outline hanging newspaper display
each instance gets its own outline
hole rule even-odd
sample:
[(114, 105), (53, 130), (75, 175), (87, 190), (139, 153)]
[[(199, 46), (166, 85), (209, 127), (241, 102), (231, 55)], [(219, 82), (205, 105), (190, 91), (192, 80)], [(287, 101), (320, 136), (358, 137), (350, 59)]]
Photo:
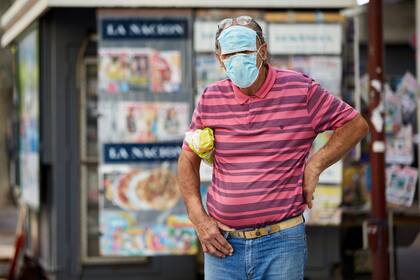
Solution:
[(390, 165), (386, 169), (386, 198), (388, 203), (393, 206), (401, 206), (410, 207), (413, 203), (415, 192), (417, 186), (418, 172), (417, 168), (411, 166), (415, 161), (414, 155), (415, 131), (415, 127), (417, 124), (417, 98), (420, 92), (420, 87), (415, 78), (412, 74), (406, 73), (397, 87), (394, 93), (388, 84), (385, 87), (385, 122), (386, 144), (386, 163)]
[(275, 67), (290, 69), (303, 73), (314, 79), (318, 82), (331, 93), (338, 97), (341, 97), (342, 77), (343, 70), (341, 52), (342, 54), (342, 41), (343, 31), (340, 24), (300, 24), (278, 23), (271, 23), (268, 27), (269, 34), (268, 39), (272, 57), (270, 61)]
[(340, 24), (291, 24), (273, 23), (268, 26), (270, 51), (273, 54), (279, 54), (283, 55), (292, 54), (307, 54), (311, 55), (316, 54), (332, 54), (337, 55), (341, 54), (342, 48), (342, 29)]
[(187, 217), (175, 179), (177, 159), (180, 153), (184, 132), (188, 130), (191, 93), (191, 85), (187, 76), (187, 55), (188, 19), (163, 17), (164, 18), (114, 15), (109, 12), (99, 13), (99, 28), (101, 36), (99, 43), (99, 80), (98, 84), (99, 96), (98, 106), (100, 116), (98, 121), (100, 161), (99, 174), (99, 221), (101, 234), (100, 241), (100, 253), (104, 256), (141, 256), (193, 254), (197, 251), (196, 237), (192, 225)]
[(38, 30), (33, 30), (24, 37), (18, 44), (17, 51), (19, 104), (20, 128), (19, 159), (20, 179), (20, 184), (22, 195), (22, 201), (35, 209), (39, 208), (39, 152), (39, 69), (38, 46)]
[(396, 165), (392, 165), (386, 169), (387, 180), (386, 197), (387, 202), (397, 206), (404, 206), (408, 207), (412, 205), (417, 183), (418, 173), (417, 169), (412, 167), (408, 166), (401, 167)]
[(338, 56), (273, 56), (270, 61), (275, 67), (294, 70), (305, 74), (317, 81), (324, 88), (334, 95), (340, 97), (341, 95), (342, 67), (342, 59)]

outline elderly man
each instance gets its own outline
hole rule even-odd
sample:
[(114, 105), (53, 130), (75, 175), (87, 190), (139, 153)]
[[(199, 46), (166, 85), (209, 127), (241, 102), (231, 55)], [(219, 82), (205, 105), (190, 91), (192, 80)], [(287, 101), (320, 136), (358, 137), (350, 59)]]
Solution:
[[(189, 216), (195, 228), (205, 254), (205, 278), (210, 280), (243, 279), (303, 279), (307, 252), (303, 215), (306, 206), (312, 207), (313, 194), (321, 172), (337, 161), (368, 133), (368, 124), (352, 107), (330, 94), (312, 79), (298, 72), (274, 68), (267, 62), (268, 52), (261, 28), (255, 20), (247, 16), (224, 19), (219, 23), (216, 39), (216, 55), (228, 78), (209, 85), (204, 91), (193, 115), (190, 130), (208, 127), (214, 129), (215, 147), (212, 181), (207, 194), (207, 213), (203, 207), (199, 190), (199, 168), (201, 159), (184, 143), (178, 166), (178, 181)], [(335, 131), (324, 148), (308, 158), (311, 145), (317, 134), (327, 130)]]

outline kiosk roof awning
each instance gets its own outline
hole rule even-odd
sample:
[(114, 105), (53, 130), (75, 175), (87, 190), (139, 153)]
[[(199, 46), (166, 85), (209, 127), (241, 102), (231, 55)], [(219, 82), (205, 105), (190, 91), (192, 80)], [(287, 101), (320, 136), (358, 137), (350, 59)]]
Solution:
[(1, 26), (4, 32), (1, 41), (1, 46), (5, 47), (9, 44), (33, 22), (50, 8), (67, 7), (83, 7), (90, 8), (94, 7), (103, 8), (133, 8), (138, 7), (153, 8), (236, 8), (288, 8), (292, 9), (309, 8), (348, 8), (357, 5), (357, 0), (244, 0), (240, 1), (234, 0), (214, 0), (210, 1), (194, 0), (120, 0), (20, 0), (16, 0), (13, 4), (3, 15), (1, 19)]

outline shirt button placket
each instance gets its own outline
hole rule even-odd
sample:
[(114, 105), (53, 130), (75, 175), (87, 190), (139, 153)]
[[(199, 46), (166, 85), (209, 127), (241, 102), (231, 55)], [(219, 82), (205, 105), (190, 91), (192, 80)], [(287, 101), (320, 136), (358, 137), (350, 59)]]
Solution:
[(256, 101), (256, 97), (252, 96), (251, 96), (248, 103), (248, 116), (247, 121), (248, 119), (248, 128), (251, 129), (252, 127), (252, 125), (254, 117), (251, 110), (255, 107), (253, 106), (255, 101)]
[(246, 116), (247, 124), (247, 129), (250, 129), (251, 127), (251, 123), (252, 119), (250, 111), (250, 99), (248, 99), (248, 100), (244, 105), (246, 109), (247, 117)]
[(247, 102), (246, 106), (247, 104), (248, 114), (246, 118), (248, 125), (248, 129), (251, 129), (252, 123), (251, 107), (252, 103), (252, 97), (248, 99), (248, 104)]

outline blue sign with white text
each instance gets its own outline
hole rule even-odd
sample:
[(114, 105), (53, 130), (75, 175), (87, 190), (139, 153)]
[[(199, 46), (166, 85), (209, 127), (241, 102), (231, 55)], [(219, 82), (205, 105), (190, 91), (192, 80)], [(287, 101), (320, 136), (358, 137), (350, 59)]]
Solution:
[(182, 39), (187, 37), (188, 25), (187, 20), (167, 19), (169, 20), (153, 19), (123, 18), (118, 19), (112, 18), (114, 19), (104, 19), (101, 21), (102, 37), (103, 40), (120, 40), (153, 39)]
[(104, 162), (110, 164), (116, 164), (114, 163), (123, 164), (129, 163), (152, 162), (173, 161), (177, 161), (182, 149), (182, 142), (170, 142), (168, 143), (158, 143), (136, 144), (104, 144)]

